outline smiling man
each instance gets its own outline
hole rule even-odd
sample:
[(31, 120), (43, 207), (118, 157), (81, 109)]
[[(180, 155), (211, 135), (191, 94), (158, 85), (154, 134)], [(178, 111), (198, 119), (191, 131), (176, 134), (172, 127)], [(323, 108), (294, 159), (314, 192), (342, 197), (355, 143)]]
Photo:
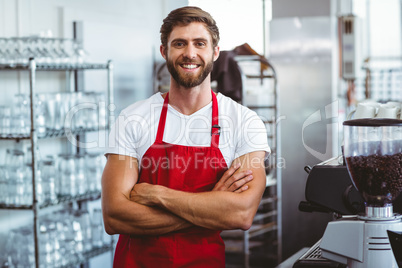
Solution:
[(122, 111), (112, 128), (109, 139), (109, 147), (106, 152), (107, 160), (102, 179), (102, 203), (105, 228), (108, 234), (120, 234), (114, 258), (114, 267), (225, 267), (225, 254), (224, 245), (219, 232), (225, 229), (248, 229), (251, 225), (265, 187), (264, 159), (269, 153), (265, 126), (255, 113), (221, 94), (216, 94), (211, 90), (210, 77), (213, 63), (219, 56), (219, 31), (213, 18), (206, 12), (196, 7), (184, 7), (172, 11), (165, 19), (161, 29), (161, 55), (165, 58), (171, 76), (170, 91), (165, 94), (158, 93), (143, 101), (136, 102)]

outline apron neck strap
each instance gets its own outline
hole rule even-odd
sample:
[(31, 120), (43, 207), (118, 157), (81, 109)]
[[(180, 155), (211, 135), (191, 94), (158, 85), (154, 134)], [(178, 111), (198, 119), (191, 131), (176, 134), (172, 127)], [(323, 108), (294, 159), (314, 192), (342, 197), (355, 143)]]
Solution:
[(158, 143), (162, 143), (164, 132), (166, 120), (167, 112), (168, 108), (168, 104), (169, 92), (168, 92), (165, 97), (163, 105), (159, 122), (158, 127), (157, 134), (155, 142)]
[[(218, 110), (218, 104), (217, 99), (215, 94), (211, 89), (212, 99), (212, 119), (211, 140), (211, 147), (218, 148), (219, 146), (220, 129), (218, 115), (219, 117)], [(165, 126), (168, 107), (168, 105), (169, 91), (165, 97), (163, 105), (159, 122), (158, 127), (157, 134), (155, 142), (160, 143), (162, 143), (164, 132)]]
[(219, 121), (218, 116), (219, 118), (218, 108), (218, 104), (217, 99), (215, 94), (211, 89), (212, 97), (212, 120), (211, 139), (211, 147), (217, 148), (219, 147), (219, 143), (220, 131)]

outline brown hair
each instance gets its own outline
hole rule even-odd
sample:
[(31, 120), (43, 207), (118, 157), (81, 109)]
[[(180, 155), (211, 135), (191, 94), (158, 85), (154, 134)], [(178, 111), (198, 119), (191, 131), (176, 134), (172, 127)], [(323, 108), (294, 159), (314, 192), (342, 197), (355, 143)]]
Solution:
[(167, 47), (168, 36), (172, 31), (174, 27), (178, 25), (182, 25), (186, 26), (193, 22), (199, 22), (204, 23), (207, 29), (211, 36), (212, 40), (213, 47), (217, 47), (219, 40), (219, 30), (217, 26), (215, 21), (209, 13), (205, 11), (200, 8), (192, 6), (181, 7), (170, 12), (164, 20), (160, 30), (161, 36), (161, 42), (164, 47)]

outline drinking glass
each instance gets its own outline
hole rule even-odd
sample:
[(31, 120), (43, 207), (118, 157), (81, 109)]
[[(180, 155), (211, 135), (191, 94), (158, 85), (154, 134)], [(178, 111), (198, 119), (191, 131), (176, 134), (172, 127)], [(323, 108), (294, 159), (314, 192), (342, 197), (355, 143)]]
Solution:
[(84, 114), (85, 128), (89, 129), (93, 129), (97, 127), (99, 125), (98, 122), (99, 121), (98, 106), (96, 102), (96, 94), (91, 92), (86, 92), (83, 96), (82, 110)]
[(73, 262), (77, 261), (77, 257), (80, 255), (77, 255), (75, 237), (76, 236), (73, 225), (73, 221), (72, 216), (70, 211), (59, 211), (56, 216), (56, 223), (60, 246), (60, 256), (63, 256), (60, 260), (61, 266), (66, 266), (69, 262), (69, 261)]
[(75, 168), (75, 159), (73, 155), (63, 154), (59, 156), (60, 163), (59, 161), (59, 170), (60, 174), (59, 189), (61, 195), (64, 196), (75, 196), (78, 194), (77, 189), (77, 184)]
[(44, 137), (46, 134), (46, 103), (45, 96), (42, 94), (37, 94), (36, 97), (37, 101), (35, 105), (35, 120), (37, 133), (38, 137)]
[(87, 193), (87, 183), (85, 173), (86, 168), (85, 165), (85, 160), (84, 155), (75, 155), (75, 169), (76, 175), (75, 173), (76, 185), (76, 193), (79, 194), (84, 194), (86, 191)]
[(39, 229), (40, 230), (39, 237), (39, 253), (40, 267), (48, 267), (53, 265), (54, 263), (55, 250), (53, 241), (51, 235), (51, 231), (49, 227), (51, 225), (51, 221), (49, 219), (43, 218), (45, 219), (41, 219)]
[(12, 51), (13, 51), (13, 41), (10, 39), (5, 39), (4, 53), (5, 59), (5, 64), (7, 64), (11, 67), (16, 67), (16, 61)]
[(2, 136), (4, 137), (10, 134), (11, 132), (11, 111), (10, 107), (5, 105), (1, 105), (0, 108), (0, 136)]
[(9, 182), (7, 174), (6, 169), (4, 166), (0, 166), (0, 204), (7, 204), (8, 202), (8, 198), (9, 194), (8, 191), (8, 184)]
[(86, 168), (87, 174), (86, 174), (88, 186), (89, 191), (100, 191), (101, 189), (101, 179), (103, 170), (102, 163), (102, 155), (95, 153), (90, 153), (86, 154)]
[(45, 104), (46, 126), (47, 131), (52, 132), (56, 131), (60, 131), (62, 127), (61, 107), (62, 95), (59, 93), (55, 94), (43, 94), (46, 100)]
[(14, 97), (14, 102), (12, 120), (12, 133), (16, 135), (29, 135), (30, 131), (30, 104), (28, 95), (24, 94), (16, 94)]
[(9, 179), (9, 203), (13, 205), (27, 205), (32, 204), (32, 181), (29, 175), (29, 171), (28, 167), (25, 163), (24, 152), (20, 150), (7, 150), (7, 154), (8, 154), (6, 162), (7, 164)]
[(6, 39), (4, 38), (0, 38), (0, 64), (2, 65), (7, 64), (7, 55), (5, 49), (6, 43)]
[(98, 92), (96, 93), (94, 93), (97, 106), (98, 106), (98, 124), (100, 128), (103, 128), (107, 126), (107, 116), (106, 105), (107, 105), (106, 101), (106, 97), (104, 93)]
[(99, 208), (94, 208), (93, 210), (91, 223), (92, 225), (92, 245), (95, 247), (102, 247), (104, 244), (104, 239), (103, 241), (104, 233), (102, 215), (102, 210)]
[(70, 117), (72, 121), (73, 129), (79, 130), (80, 129), (84, 129), (86, 126), (85, 109), (83, 109), (85, 100), (85, 95), (81, 92), (77, 92), (75, 93), (71, 93), (69, 97), (75, 100), (71, 102), (71, 106), (68, 112), (69, 112), (69, 117)]
[(71, 129), (71, 130), (75, 128), (74, 117), (75, 113), (72, 109), (76, 104), (77, 99), (75, 94), (73, 93), (60, 93), (62, 96), (62, 100), (60, 104), (61, 110), (61, 116), (60, 114), (62, 126), (65, 129)]
[(42, 161), (42, 178), (44, 189), (44, 200), (47, 202), (55, 202), (57, 199), (58, 190), (56, 186), (56, 170), (55, 161), (52, 159), (48, 158), (48, 159)]
[(11, 231), (9, 238), (7, 241), (8, 256), (11, 256), (12, 264), (16, 267), (35, 267), (35, 254), (33, 234), (33, 230), (28, 227), (22, 227)]
[(81, 227), (82, 234), (83, 240), (83, 250), (86, 251), (90, 251), (92, 248), (92, 229), (90, 215), (88, 211), (84, 209), (83, 209), (76, 211), (74, 215), (76, 220), (78, 221)]

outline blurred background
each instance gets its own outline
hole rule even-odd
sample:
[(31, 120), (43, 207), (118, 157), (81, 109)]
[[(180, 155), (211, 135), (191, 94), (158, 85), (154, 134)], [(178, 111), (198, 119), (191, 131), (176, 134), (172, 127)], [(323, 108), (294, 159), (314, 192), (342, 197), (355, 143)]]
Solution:
[[(402, 102), (401, 0), (219, 0), (131, 0), (0, 0), (0, 190), (0, 267), (11, 267), (19, 259), (23, 267), (35, 267), (38, 255), (42, 267), (61, 266), (112, 267), (113, 246), (117, 239), (103, 233), (100, 212), (100, 177), (105, 161), (103, 155), (109, 126), (124, 107), (160, 91), (169, 81), (159, 52), (160, 40), (159, 31), (162, 21), (171, 10), (186, 5), (198, 6), (211, 13), (217, 22), (221, 34), (220, 51), (234, 51), (240, 55), (236, 59), (242, 75), (241, 102), (256, 109), (267, 121), (269, 141), (275, 150), (271, 156), (265, 203), (260, 206), (262, 219), (256, 222), (256, 232), (227, 234), (228, 241), (239, 236), (240, 246), (233, 243), (234, 253), (228, 252), (228, 266), (245, 267), (244, 255), (250, 265), (258, 267), (274, 267), (302, 248), (311, 246), (320, 239), (332, 215), (328, 213), (305, 213), (298, 210), (299, 202), (303, 200), (307, 174), (303, 167), (317, 164), (341, 154), (342, 123), (360, 102), (371, 101), (379, 103)], [(33, 205), (32, 174), (37, 181), (36, 191), (37, 205)], [(246, 78), (247, 72), (254, 73), (257, 67), (258, 83)], [(30, 137), (30, 125), (33, 119), (36, 126), (36, 134)], [(221, 91), (219, 79), (215, 79), (214, 90)], [(238, 53), (238, 46), (248, 49), (246, 54)], [(264, 72), (259, 69), (267, 61), (270, 65)], [(30, 118), (31, 107), (35, 112), (35, 118)], [(30, 99), (31, 89), (35, 95)], [(250, 239), (250, 245), (243, 244)], [(256, 241), (248, 237), (250, 233)]]

